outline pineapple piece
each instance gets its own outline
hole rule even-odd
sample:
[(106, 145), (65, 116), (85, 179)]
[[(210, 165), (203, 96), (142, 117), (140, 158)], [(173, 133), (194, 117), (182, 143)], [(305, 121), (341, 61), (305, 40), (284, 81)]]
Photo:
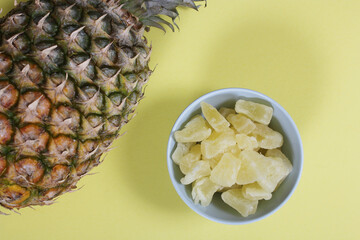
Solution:
[(254, 123), (248, 118), (245, 116), (241, 114), (229, 114), (226, 119), (227, 119), (236, 130), (239, 133), (248, 134), (252, 132), (256, 127)]
[(282, 153), (280, 149), (272, 149), (267, 151), (265, 156), (275, 158), (275, 160), (277, 159), (281, 159), (283, 170), (282, 168), (283, 174), (284, 176), (281, 178), (275, 189), (280, 185), (291, 172), (293, 168), (292, 164), (288, 158)]
[(191, 147), (195, 145), (195, 143), (177, 143), (176, 149), (175, 150), (172, 155), (172, 159), (175, 163), (179, 165), (180, 162), (183, 156), (188, 153)]
[(254, 152), (255, 156), (257, 156), (257, 152), (245, 150), (240, 153), (240, 155), (241, 167), (238, 173), (237, 179), (236, 180), (236, 184), (241, 185), (249, 184), (252, 183), (256, 182), (258, 175), (257, 169), (256, 168), (256, 164), (253, 160), (252, 152)]
[[(204, 158), (209, 159), (214, 157), (225, 152), (227, 149), (235, 145), (236, 144), (235, 133), (232, 131), (228, 131), (224, 132), (213, 132), (210, 136), (210, 137), (205, 140), (201, 142), (201, 151)], [(231, 130), (230, 128), (227, 129)]]
[(244, 135), (246, 134), (237, 134), (236, 136), (236, 140), (238, 148), (242, 150), (253, 150), (257, 148), (258, 148), (258, 143), (255, 137)]
[(265, 190), (269, 192), (273, 192), (286, 177), (288, 174), (288, 170), (284, 165), (282, 159), (278, 158), (265, 157), (263, 158), (267, 161), (262, 161), (259, 165), (263, 164), (264, 165), (259, 167), (265, 170), (262, 171), (265, 173), (264, 177), (263, 177), (257, 181), (261, 187)]
[(258, 200), (250, 200), (244, 197), (241, 188), (236, 188), (238, 189), (231, 189), (226, 191), (221, 194), (221, 198), (222, 198), (224, 202), (233, 208), (237, 211), (244, 217), (246, 217), (250, 215), (255, 213), (257, 208), (258, 202)]
[(205, 177), (198, 179), (193, 183), (192, 190), (192, 197), (195, 203), (196, 204), (201, 203), (201, 205), (205, 207), (209, 205), (213, 197), (214, 193), (220, 189), (220, 186), (212, 182), (209, 178), (210, 177)]
[(268, 149), (265, 155), (267, 157), (280, 158), (282, 161), (284, 165), (284, 166), (287, 170), (287, 175), (291, 172), (293, 168), (292, 164), (288, 158), (282, 153), (280, 149)]
[(216, 168), (215, 167), (221, 159), (222, 155), (223, 154), (220, 154), (212, 158), (207, 159), (205, 158), (202, 160), (207, 161), (208, 161), (210, 165), (211, 170), (212, 169)]
[(250, 200), (260, 200), (264, 199), (267, 200), (271, 199), (272, 195), (271, 193), (264, 190), (259, 184), (255, 182), (255, 183), (244, 185), (242, 188), (242, 192), (244, 197)]
[(201, 102), (201, 108), (206, 120), (207, 120), (210, 125), (215, 131), (220, 132), (227, 130), (229, 128), (230, 124), (217, 110), (216, 108), (209, 104), (204, 102)]
[(230, 108), (222, 107), (219, 109), (219, 113), (225, 118), (230, 114), (236, 114), (235, 110)]
[(222, 157), (220, 161), (212, 171), (211, 170), (210, 180), (217, 184), (222, 186), (225, 187), (229, 187), (235, 184), (239, 170), (241, 166), (241, 163), (239, 159), (234, 156), (230, 153), (225, 153)]
[(191, 169), (180, 181), (183, 185), (187, 185), (202, 177), (204, 177), (210, 175), (211, 171), (210, 167), (209, 162), (200, 160), (201, 161), (197, 161), (193, 164)]
[(250, 136), (254, 136), (257, 140), (259, 144), (259, 147), (266, 149), (272, 149), (281, 147), (283, 144), (283, 137), (280, 133), (273, 130), (267, 126), (260, 124), (255, 123), (256, 127), (252, 132)]
[(229, 152), (234, 155), (234, 156), (239, 158), (240, 152), (241, 154), (241, 149), (239, 148), (237, 144), (235, 145), (234, 145), (227, 150), (227, 152)]
[(256, 180), (256, 181), (265, 191), (269, 192), (273, 192), (279, 183), (283, 178), (287, 176), (287, 170), (281, 159), (279, 158), (266, 157), (254, 151), (249, 151), (245, 150), (247, 151), (242, 151), (241, 156), (244, 159), (249, 162), (251, 161), (252, 165), (251, 164), (252, 175)]
[(204, 118), (200, 115), (197, 115), (189, 121), (182, 130), (174, 132), (175, 141), (184, 143), (189, 142), (198, 142), (202, 141), (210, 136), (211, 132), (212, 132), (210, 126), (209, 128)]
[(191, 170), (193, 163), (200, 160), (201, 156), (201, 148), (200, 144), (197, 144), (193, 146), (188, 153), (183, 156), (179, 164), (181, 172), (184, 174), (186, 174)]
[(260, 123), (267, 125), (270, 123), (273, 114), (273, 110), (272, 108), (262, 104), (256, 103), (250, 101), (242, 100), (241, 99), (236, 102), (235, 106), (235, 110), (237, 113), (241, 113), (247, 116), (254, 121)]

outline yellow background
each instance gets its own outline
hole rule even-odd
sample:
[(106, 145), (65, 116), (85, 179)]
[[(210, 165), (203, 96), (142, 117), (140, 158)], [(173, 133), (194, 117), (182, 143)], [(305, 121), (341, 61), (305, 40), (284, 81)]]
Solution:
[[(93, 171), (99, 174), (86, 177), (80, 182), (81, 190), (61, 197), (55, 205), (21, 210), (22, 215), (0, 216), (0, 240), (91, 239), (237, 239), (360, 239), (359, 227), (360, 169), (359, 147), (360, 125), (360, 1), (310, 0), (295, 1), (283, 0), (208, 0), (208, 8), (201, 8), (199, 12), (191, 10), (181, 10), (180, 31), (164, 33), (155, 29), (147, 35), (153, 46), (152, 67), (158, 64), (146, 90), (146, 97), (137, 108), (137, 115), (123, 130), (126, 134), (114, 143), (117, 148), (111, 151), (103, 164)], [(231, 226), (212, 222), (198, 215), (187, 207), (178, 196), (169, 179), (166, 163), (166, 148), (169, 132), (174, 122), (183, 109), (195, 99), (209, 91), (227, 87), (243, 87), (259, 91), (278, 101), (292, 116), (298, 127), (303, 141), (305, 158), (302, 178), (293, 196), (278, 212), (259, 222), (241, 226)], [(7, 12), (12, 6), (12, 0), (1, 0), (0, 6)]]

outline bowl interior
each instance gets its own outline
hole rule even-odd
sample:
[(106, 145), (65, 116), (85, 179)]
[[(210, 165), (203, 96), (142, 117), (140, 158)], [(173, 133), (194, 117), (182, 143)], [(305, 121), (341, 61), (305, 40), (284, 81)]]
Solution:
[[(170, 177), (176, 190), (185, 203), (196, 212), (204, 217), (217, 222), (228, 224), (244, 224), (259, 220), (273, 213), (285, 203), (296, 187), (300, 177), (302, 168), (303, 153), (301, 140), (295, 124), (289, 115), (280, 105), (270, 98), (260, 93), (247, 89), (231, 88), (229, 89), (221, 89), (207, 94), (196, 100), (186, 108), (176, 121), (170, 135), (167, 152), (167, 160)], [(219, 193), (215, 194), (210, 205), (206, 207), (194, 203), (191, 196), (191, 184), (186, 186), (181, 184), (180, 180), (183, 176), (178, 166), (172, 162), (171, 155), (175, 149), (176, 143), (173, 135), (175, 131), (182, 129), (187, 122), (196, 114), (201, 114), (200, 102), (204, 101), (218, 108), (223, 106), (233, 108), (238, 99), (248, 100), (270, 106), (274, 109), (273, 117), (269, 126), (283, 135), (284, 139), (284, 143), (282, 150), (293, 164), (293, 170), (280, 186), (273, 194), (272, 198), (268, 201), (260, 200), (256, 213), (245, 218), (238, 213), (222, 201)]]

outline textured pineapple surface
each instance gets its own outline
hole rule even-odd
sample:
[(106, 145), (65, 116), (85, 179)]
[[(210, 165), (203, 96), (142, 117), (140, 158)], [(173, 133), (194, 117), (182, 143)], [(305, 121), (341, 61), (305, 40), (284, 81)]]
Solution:
[(143, 35), (145, 27), (135, 16), (112, 1), (52, 0), (36, 0), (20, 3), (0, 21), (1, 40), (0, 51), (0, 204), (7, 208), (20, 208), (25, 206), (50, 204), (54, 198), (75, 188), (79, 179), (100, 162), (101, 155), (108, 150), (111, 143), (118, 135), (120, 128), (129, 121), (131, 114), (143, 95), (142, 89), (151, 72), (148, 66), (151, 49)]
[(283, 136), (266, 125), (271, 121), (273, 109), (267, 106), (243, 100), (238, 100), (235, 105), (235, 109), (222, 107), (218, 110), (209, 104), (202, 101), (201, 107), (204, 118), (198, 114), (188, 122), (182, 130), (176, 131), (174, 135), (177, 145), (172, 157), (174, 162), (179, 165), (181, 171), (185, 176), (179, 181), (185, 185), (192, 184), (192, 198), (196, 204), (200, 203), (204, 207), (210, 204), (215, 193), (220, 192), (223, 201), (245, 217), (255, 213), (260, 200), (269, 200), (276, 189), (292, 170), (292, 165), (289, 159), (279, 150), (283, 144)]

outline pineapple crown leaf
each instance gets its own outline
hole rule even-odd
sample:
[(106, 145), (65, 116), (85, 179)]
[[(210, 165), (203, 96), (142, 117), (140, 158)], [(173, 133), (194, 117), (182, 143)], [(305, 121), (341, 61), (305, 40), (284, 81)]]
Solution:
[[(145, 26), (154, 27), (158, 28), (164, 31), (166, 31), (163, 25), (168, 26), (173, 32), (174, 30), (173, 24), (179, 29), (179, 28), (175, 22), (175, 20), (179, 15), (177, 8), (179, 6), (191, 8), (198, 11), (199, 5), (194, 4), (196, 2), (205, 1), (205, 7), (206, 5), (206, 0), (126, 0), (122, 2), (122, 8), (127, 10), (136, 16)], [(167, 21), (158, 15), (166, 16), (172, 19), (172, 23)]]

